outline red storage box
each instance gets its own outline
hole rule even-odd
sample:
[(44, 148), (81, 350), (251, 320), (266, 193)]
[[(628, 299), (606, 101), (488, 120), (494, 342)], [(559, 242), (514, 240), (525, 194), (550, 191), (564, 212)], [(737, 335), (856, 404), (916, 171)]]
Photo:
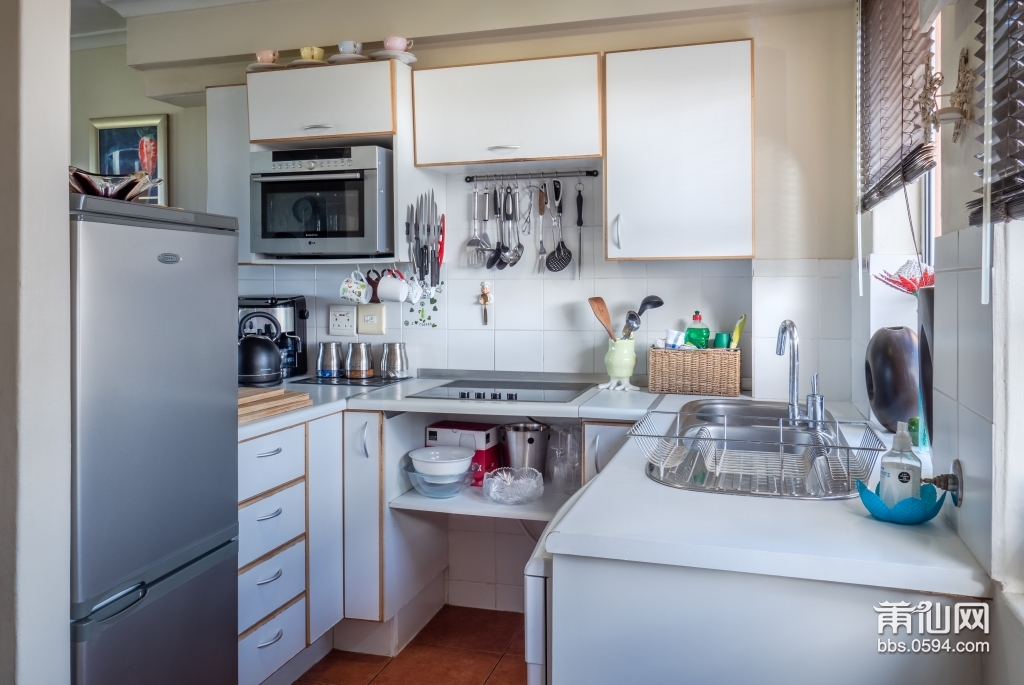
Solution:
[(460, 446), (474, 449), (476, 453), (472, 462), (480, 467), (475, 474), (472, 486), (481, 486), (485, 474), (499, 467), (499, 456), (498, 433), (500, 425), (460, 421), (443, 421), (428, 426), (426, 430), (426, 446)]

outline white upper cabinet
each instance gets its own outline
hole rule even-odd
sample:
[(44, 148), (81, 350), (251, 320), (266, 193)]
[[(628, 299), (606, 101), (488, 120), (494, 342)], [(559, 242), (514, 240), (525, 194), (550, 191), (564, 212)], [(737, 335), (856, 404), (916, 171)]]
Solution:
[(395, 85), (393, 61), (375, 61), (354, 64), (313, 68), (291, 69), (252, 73), (247, 75), (250, 138), (252, 142), (395, 134)]
[(417, 166), (506, 161), (591, 157), (601, 157), (600, 55), (586, 55), (420, 70), (414, 71), (415, 150)]
[(607, 259), (659, 259), (749, 257), (753, 256), (752, 44), (751, 40), (612, 53), (605, 55), (606, 130), (605, 185)]

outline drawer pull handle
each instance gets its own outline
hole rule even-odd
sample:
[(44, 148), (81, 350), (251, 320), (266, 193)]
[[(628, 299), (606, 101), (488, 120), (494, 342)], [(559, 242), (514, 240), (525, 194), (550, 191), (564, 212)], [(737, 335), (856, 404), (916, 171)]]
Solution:
[(261, 586), (275, 581), (280, 578), (283, 574), (283, 569), (279, 568), (274, 575), (261, 581), (257, 581), (256, 584), (257, 586)]
[(279, 629), (273, 638), (268, 641), (263, 643), (259, 643), (256, 647), (260, 649), (268, 647), (274, 644), (278, 641), (283, 637), (283, 629)]
[(368, 447), (366, 439), (366, 434), (368, 426), (368, 423), (364, 423), (361, 435), (362, 437), (362, 446), (364, 453), (365, 458), (369, 459)]
[(505, 144), (503, 145), (499, 145), (489, 146), (488, 149), (489, 151), (508, 150), (518, 150), (521, 146), (517, 144)]
[(283, 513), (282, 507), (278, 507), (275, 511), (267, 515), (256, 518), (256, 522), (268, 520), (277, 517)]
[(274, 450), (268, 452), (262, 453), (256, 455), (257, 458), (263, 458), (273, 456), (279, 454), (283, 451), (283, 447), (279, 447)]
[(312, 124), (303, 126), (303, 130), (322, 129), (331, 129), (334, 127), (333, 124)]

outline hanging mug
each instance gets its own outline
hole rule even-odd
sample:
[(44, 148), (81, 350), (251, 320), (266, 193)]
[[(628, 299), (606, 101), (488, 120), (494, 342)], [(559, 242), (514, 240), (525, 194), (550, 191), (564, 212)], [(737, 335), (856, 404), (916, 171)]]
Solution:
[(413, 280), (408, 282), (409, 286), (408, 301), (413, 304), (419, 304), (424, 295), (424, 289), (422, 284), (417, 281)]
[(351, 276), (343, 281), (340, 290), (340, 296), (345, 299), (361, 304), (366, 304), (370, 302), (371, 296), (371, 289), (363, 274), (357, 270), (352, 272)]
[(384, 272), (384, 274), (377, 284), (377, 294), (380, 300), (384, 301), (399, 302), (405, 301), (409, 294), (409, 286), (401, 272), (394, 269), (391, 269)]
[(380, 303), (381, 301), (378, 295), (378, 286), (382, 276), (380, 272), (374, 269), (371, 269), (366, 272), (366, 280), (369, 285), (370, 293), (369, 303)]

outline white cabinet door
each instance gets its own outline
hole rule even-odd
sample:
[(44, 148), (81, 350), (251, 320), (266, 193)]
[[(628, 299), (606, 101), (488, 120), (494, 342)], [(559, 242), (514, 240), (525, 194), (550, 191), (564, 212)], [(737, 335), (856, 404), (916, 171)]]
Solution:
[(413, 71), (416, 164), (420, 166), (463, 163), (584, 157), (598, 157), (602, 154), (600, 92), (600, 57), (594, 54)]
[(247, 74), (250, 138), (252, 142), (350, 136), (389, 135), (395, 133), (394, 88), (394, 73), (391, 61), (375, 61), (362, 63), (315, 68), (293, 69)]
[(309, 569), (308, 576), (309, 622), (309, 642), (313, 642), (344, 618), (343, 483), (343, 421), (341, 413), (308, 422), (308, 518), (307, 529)]
[(653, 259), (751, 257), (753, 253), (752, 158), (752, 41), (739, 41), (606, 54), (605, 65), (606, 127), (605, 182), (607, 259)]
[(254, 261), (250, 249), (249, 228), (250, 206), (250, 158), (247, 89), (244, 85), (208, 88), (206, 92), (207, 136), (207, 212), (238, 218), (239, 237), (238, 244), (238, 263), (248, 263)]
[(624, 422), (585, 422), (583, 424), (583, 443), (584, 447), (583, 462), (583, 483), (590, 481), (600, 473), (612, 458), (625, 444), (628, 439), (627, 432), (633, 424)]
[(344, 612), (346, 618), (382, 621), (382, 529), (381, 455), (382, 431), (381, 414), (377, 412), (345, 411), (344, 416), (344, 577)]

